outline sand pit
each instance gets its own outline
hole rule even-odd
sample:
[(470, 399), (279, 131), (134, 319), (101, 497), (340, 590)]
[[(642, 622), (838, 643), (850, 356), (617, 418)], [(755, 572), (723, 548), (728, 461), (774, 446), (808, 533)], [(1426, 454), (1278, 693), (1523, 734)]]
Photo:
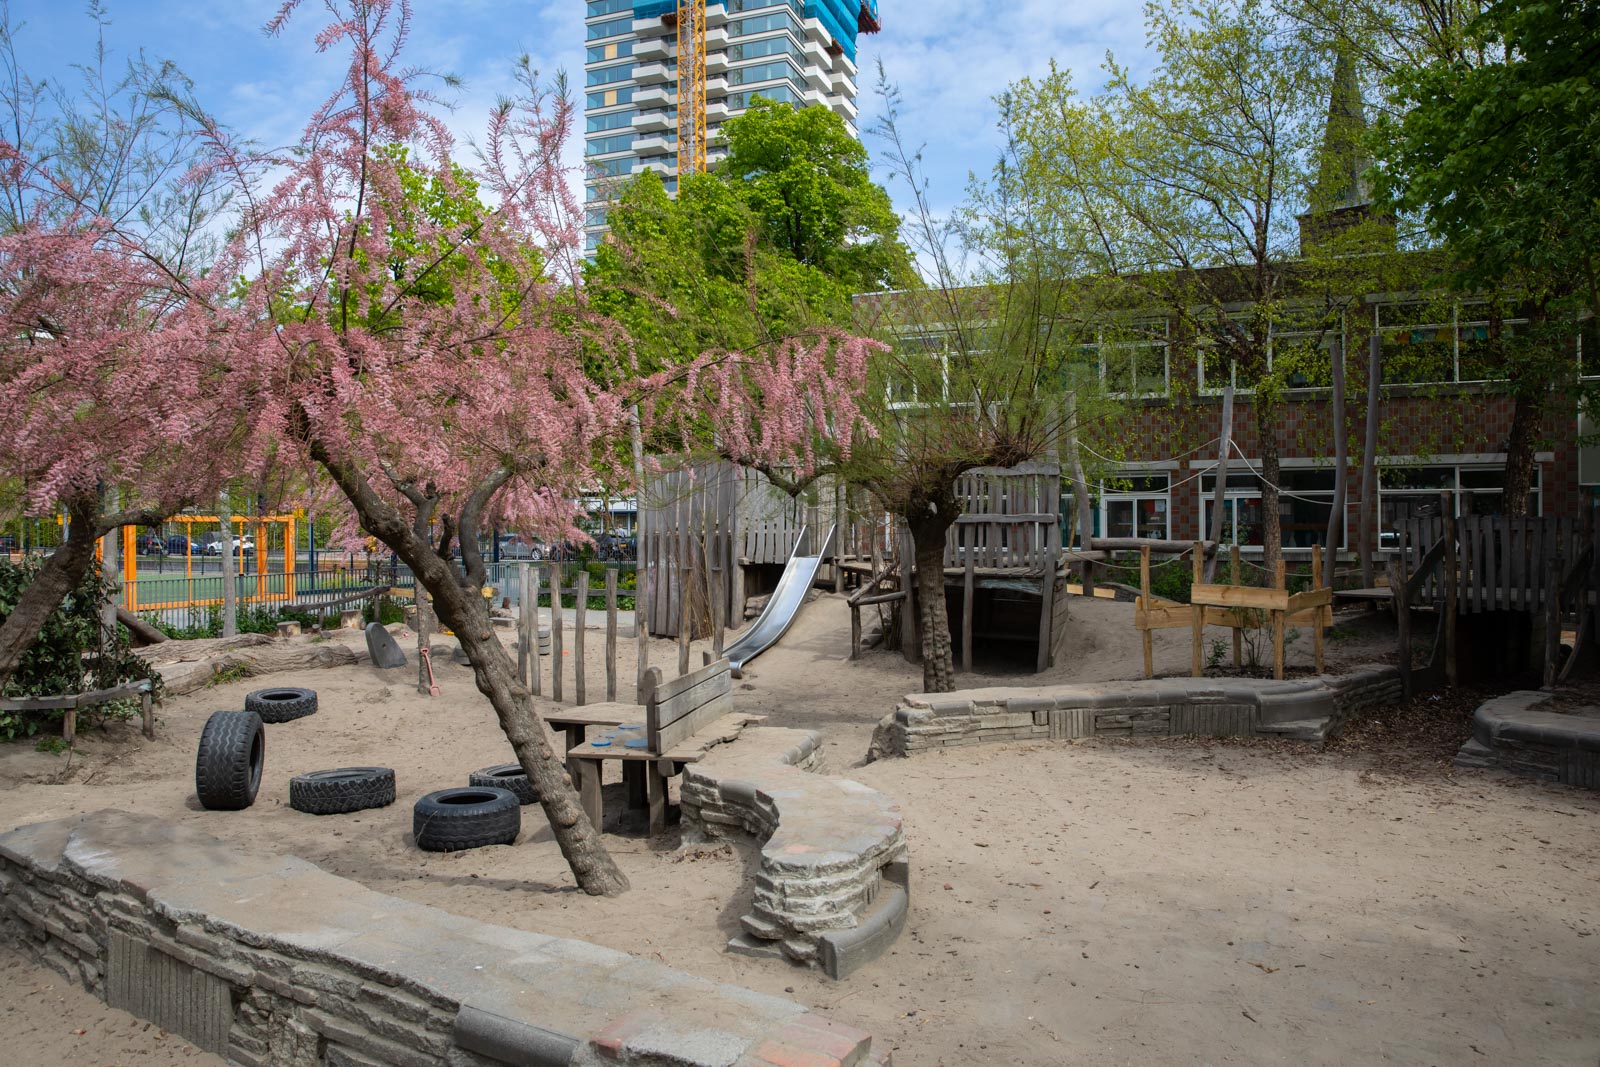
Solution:
[[(741, 915), (748, 852), (728, 846), (682, 850), (632, 834), (607, 838), (635, 889), (617, 902), (580, 895), (533, 808), (520, 844), (449, 855), (421, 854), (408, 839), (414, 799), (510, 755), (466, 668), (439, 661), (440, 700), (416, 695), (409, 671), (382, 675), (365, 666), (274, 675), (271, 683), (317, 688), (322, 709), (312, 717), (268, 728), (266, 776), (256, 806), (240, 813), (202, 812), (191, 799), (194, 744), (209, 711), (240, 706), (250, 680), (171, 700), (152, 743), (130, 728), (86, 735), (72, 762), (21, 746), (0, 747), (0, 827), (109, 807), (155, 813), (234, 841), (295, 854), (376, 889), (485, 920), (630, 950), (697, 974), (795, 998), (880, 1036), (901, 1064), (1544, 1063), (1592, 1066), (1600, 1056), (1600, 908), (1600, 797), (1490, 773), (1378, 774), (1364, 757), (1263, 745), (1000, 745), (858, 766), (874, 723), (920, 680), (919, 670), (886, 653), (847, 662), (843, 602), (827, 597), (811, 605), (785, 641), (755, 663), (735, 698), (776, 725), (824, 729), (829, 765), (902, 802), (914, 885), (909, 928), (887, 955), (844, 981), (721, 951)], [(107, 1008), (0, 948), (0, 1021), (24, 1039), (27, 1064), (220, 1063)], [(1129, 605), (1075, 601), (1071, 653), (1041, 681), (1105, 680), (1136, 675), (1140, 658)], [(399, 799), (393, 808), (320, 819), (287, 808), (287, 779), (304, 770), (374, 762), (397, 769)], [(1157, 634), (1157, 673), (1187, 669), (1188, 634)], [(1358, 641), (1332, 645), (1335, 661), (1369, 662), (1374, 649)], [(638, 904), (668, 902), (674, 922), (641, 921)], [(676, 663), (672, 645), (658, 643), (652, 662)]]

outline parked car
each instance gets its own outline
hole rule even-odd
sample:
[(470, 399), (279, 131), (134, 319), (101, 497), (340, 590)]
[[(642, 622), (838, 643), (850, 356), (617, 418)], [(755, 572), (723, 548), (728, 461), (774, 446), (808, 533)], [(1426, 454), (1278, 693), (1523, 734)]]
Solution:
[(0, 552), (15, 552), (20, 550), (18, 539), (13, 535), (0, 535)]
[(499, 557), (503, 560), (543, 560), (544, 554), (541, 545), (513, 534), (499, 537)]
[[(211, 535), (209, 539), (205, 541), (199, 550), (203, 554), (221, 556), (224, 541), (220, 535)], [(249, 535), (235, 539), (234, 552), (241, 555), (253, 553), (255, 548), (253, 540)]]
[(161, 555), (166, 551), (164, 541), (159, 534), (149, 533), (136, 538), (136, 553), (142, 555)]
[[(187, 555), (191, 553), (191, 543), (190, 539), (182, 535), (170, 535), (165, 539), (164, 546), (165, 552), (170, 555)], [(201, 547), (194, 544), (192, 551), (199, 552)]]

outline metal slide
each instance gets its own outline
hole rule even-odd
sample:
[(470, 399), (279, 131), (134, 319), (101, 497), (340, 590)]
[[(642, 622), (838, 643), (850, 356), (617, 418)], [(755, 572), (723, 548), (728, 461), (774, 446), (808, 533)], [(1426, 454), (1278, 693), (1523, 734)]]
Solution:
[(724, 656), (729, 660), (734, 677), (741, 677), (743, 667), (780, 640), (793, 623), (813, 585), (819, 567), (828, 554), (837, 528), (831, 526), (817, 555), (798, 555), (800, 546), (804, 545), (807, 528), (802, 528), (795, 550), (786, 565), (777, 587), (759, 616), (746, 632), (724, 650)]

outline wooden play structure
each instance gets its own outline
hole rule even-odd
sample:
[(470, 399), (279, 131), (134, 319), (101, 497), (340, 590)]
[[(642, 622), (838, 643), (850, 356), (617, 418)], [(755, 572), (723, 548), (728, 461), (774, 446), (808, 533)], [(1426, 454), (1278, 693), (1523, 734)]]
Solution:
[[(1410, 519), (1399, 525), (1399, 547), (1390, 562), (1388, 587), (1341, 592), (1340, 597), (1389, 603), (1395, 608), (1401, 649), (1410, 649), (1414, 614), (1432, 612), (1438, 621), (1429, 669), (1439, 674), (1438, 681), (1456, 684), (1464, 672), (1476, 676), (1536, 675), (1545, 687), (1570, 677), (1583, 663), (1594, 660), (1600, 625), (1600, 534), (1591, 520), (1454, 515), (1447, 499), (1441, 502), (1440, 514)], [(1414, 687), (1412, 656), (1402, 655), (1400, 661), (1408, 692)], [(1571, 654), (1563, 658), (1563, 645), (1569, 634)]]
[[(969, 472), (956, 483), (961, 514), (947, 535), (943, 570), (952, 634), (959, 644), (961, 670), (971, 670), (975, 640), (986, 648), (1016, 648), (1041, 672), (1053, 664), (1057, 647), (1064, 634), (1067, 605), (1060, 519), (1060, 472), (1054, 463), (1037, 463), (1010, 469), (985, 468)], [(846, 537), (839, 565), (847, 580), (860, 585), (849, 602), (852, 613), (852, 658), (860, 652), (862, 610), (873, 607), (886, 608), (891, 614), (889, 629), (907, 660), (920, 658), (914, 556), (910, 535), (903, 526), (884, 525), (879, 513), (856, 515)]]
[[(1135, 607), (1135, 628), (1141, 632), (1145, 678), (1153, 677), (1153, 631), (1160, 629), (1189, 629), (1192, 633), (1192, 677), (1202, 677), (1205, 668), (1203, 644), (1205, 626), (1222, 626), (1231, 630), (1233, 668), (1243, 667), (1243, 631), (1271, 628), (1273, 677), (1283, 680), (1285, 639), (1287, 626), (1308, 627), (1313, 634), (1315, 665), (1319, 673), (1325, 669), (1325, 629), (1332, 624), (1332, 590), (1324, 586), (1322, 548), (1313, 547), (1311, 561), (1311, 588), (1301, 593), (1288, 592), (1286, 564), (1279, 559), (1272, 588), (1204, 583), (1205, 543), (1195, 541), (1189, 550), (1194, 568), (1190, 604), (1158, 600), (1151, 595), (1151, 546), (1140, 546), (1141, 592)], [(1239, 573), (1239, 548), (1233, 545), (1233, 574)]]

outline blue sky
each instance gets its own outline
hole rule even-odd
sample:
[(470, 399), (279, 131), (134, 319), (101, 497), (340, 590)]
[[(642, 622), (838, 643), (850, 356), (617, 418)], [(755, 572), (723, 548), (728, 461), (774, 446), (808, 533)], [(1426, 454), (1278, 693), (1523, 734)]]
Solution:
[[(861, 128), (871, 128), (880, 110), (873, 88), (879, 59), (904, 96), (903, 132), (915, 144), (926, 144), (925, 164), (936, 204), (944, 209), (960, 200), (970, 171), (988, 172), (998, 147), (993, 96), (1019, 76), (1044, 72), (1052, 58), (1075, 72), (1080, 86), (1092, 90), (1100, 81), (1100, 65), (1108, 48), (1139, 70), (1147, 63), (1140, 5), (1124, 0), (1018, 0), (1006, 5), (959, 0), (881, 0), (883, 33), (861, 39)], [(336, 82), (343, 56), (317, 55), (311, 37), (326, 19), (322, 3), (306, 0), (281, 37), (269, 38), (262, 31), (280, 0), (232, 0), (212, 5), (156, 0), (105, 0), (111, 22), (107, 42), (121, 56), (143, 49), (149, 56), (174, 60), (194, 81), (201, 101), (233, 128), (268, 145), (292, 142), (306, 117)], [(415, 20), (408, 56), (415, 65), (460, 75), (465, 85), (444, 94), (458, 105), (450, 123), (463, 139), (481, 128), (492, 101), (511, 86), (512, 65), (522, 52), (547, 76), (563, 68), (581, 85), (584, 0), (511, 3), (504, 0), (414, 0)], [(94, 31), (81, 3), (40, 0), (12, 0), (10, 7), (24, 64), (36, 76), (72, 76), (67, 65), (90, 55)], [(907, 207), (905, 190), (889, 185), (897, 206)], [(881, 147), (869, 136), (866, 142), (875, 155)]]

